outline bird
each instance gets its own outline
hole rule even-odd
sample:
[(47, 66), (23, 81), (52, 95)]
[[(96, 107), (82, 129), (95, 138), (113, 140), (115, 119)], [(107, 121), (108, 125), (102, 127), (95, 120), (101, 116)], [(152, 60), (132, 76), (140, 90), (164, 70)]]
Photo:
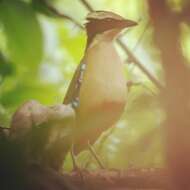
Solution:
[(124, 70), (124, 66), (114, 46), (114, 42), (123, 29), (137, 25), (138, 24), (134, 21), (126, 19), (115, 13), (108, 11), (93, 11), (87, 15), (85, 27), (87, 35), (87, 43), (83, 57), (74, 74), (67, 91), (63, 102), (65, 105), (70, 104), (75, 109), (76, 115), (76, 124), (73, 137), (73, 153), (76, 155), (87, 148), (97, 140), (101, 133), (113, 126), (119, 119), (124, 110), (127, 100), (127, 83)]

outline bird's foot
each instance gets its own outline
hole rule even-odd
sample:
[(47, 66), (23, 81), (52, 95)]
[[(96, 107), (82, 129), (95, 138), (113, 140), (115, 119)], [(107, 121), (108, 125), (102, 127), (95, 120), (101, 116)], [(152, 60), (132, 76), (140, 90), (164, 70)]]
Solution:
[(121, 177), (122, 173), (122, 171), (118, 169), (114, 168), (110, 168), (109, 170), (108, 168), (108, 171), (113, 172), (117, 174), (117, 176)]
[(82, 178), (85, 178), (85, 175), (90, 173), (89, 172), (87, 169), (78, 167), (75, 167), (72, 171), (73, 174), (76, 174), (80, 176), (82, 180)]
[(82, 184), (83, 184), (84, 188), (85, 186), (85, 175), (88, 171), (85, 169), (81, 169), (78, 165), (77, 160), (75, 156), (73, 151), (73, 147), (72, 146), (71, 155), (71, 156), (73, 164), (73, 168), (72, 173), (75, 175), (79, 176), (80, 179)]
[(87, 174), (89, 174), (88, 170), (86, 169), (81, 168), (77, 166), (72, 170), (73, 175), (78, 176), (79, 179), (81, 184), (82, 185), (84, 190), (88, 189), (87, 188), (86, 179)]

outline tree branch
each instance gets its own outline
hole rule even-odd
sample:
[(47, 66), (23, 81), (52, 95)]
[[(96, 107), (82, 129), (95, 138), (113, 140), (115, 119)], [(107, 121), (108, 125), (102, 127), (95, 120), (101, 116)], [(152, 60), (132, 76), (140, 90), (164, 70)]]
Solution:
[(84, 28), (81, 24), (71, 17), (62, 13), (55, 8), (51, 5), (45, 0), (41, 0), (45, 6), (49, 9), (50, 12), (61, 18), (68, 20), (72, 22), (78, 27), (81, 29), (85, 29)]
[(124, 51), (125, 51), (129, 58), (132, 63), (133, 61), (135, 65), (136, 64), (143, 73), (157, 86), (159, 90), (163, 89), (163, 87), (157, 79), (145, 68), (142, 64), (133, 54), (125, 44), (119, 39), (117, 41), (118, 43)]
[(88, 10), (91, 12), (94, 11), (94, 10), (90, 4), (85, 0), (80, 0), (82, 3), (86, 8)]
[(153, 168), (149, 169), (129, 169), (128, 171), (106, 170), (93, 171), (93, 172), (86, 171), (82, 171), (82, 178), (77, 172), (65, 173), (61, 175), (56, 172), (52, 170), (31, 166), (28, 171), (29, 176), (28, 176), (30, 187), (29, 189), (38, 189), (40, 185), (47, 188), (48, 186), (48, 190), (59, 190), (63, 189), (72, 190), (82, 190), (86, 189), (97, 190), (97, 189), (102, 190), (107, 190), (130, 189), (153, 189), (157, 190), (163, 189), (167, 189), (169, 179), (166, 170), (162, 169), (157, 169)]

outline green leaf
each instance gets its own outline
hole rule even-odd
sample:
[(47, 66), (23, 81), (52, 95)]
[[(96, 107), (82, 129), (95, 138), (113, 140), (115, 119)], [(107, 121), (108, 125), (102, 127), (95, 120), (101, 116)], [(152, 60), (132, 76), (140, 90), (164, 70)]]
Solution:
[(35, 14), (30, 6), (26, 3), (22, 1), (18, 0), (3, 0), (1, 1), (0, 2), (0, 19), (3, 25), (5, 34), (7, 38), (7, 43), (11, 61), (17, 64), (31, 64), (35, 65), (40, 63), (42, 59), (43, 51), (43, 44), (42, 33), (39, 22), (38, 21)]

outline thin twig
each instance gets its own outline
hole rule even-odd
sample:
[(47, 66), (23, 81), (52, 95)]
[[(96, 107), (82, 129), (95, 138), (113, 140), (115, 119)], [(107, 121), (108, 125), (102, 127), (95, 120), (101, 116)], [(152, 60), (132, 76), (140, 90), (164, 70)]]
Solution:
[(160, 82), (146, 69), (142, 64), (133, 54), (124, 43), (125, 42), (122, 42), (119, 38), (117, 41), (118, 43), (127, 54), (128, 55), (130, 60), (136, 64), (142, 72), (146, 74), (149, 79), (157, 86), (159, 90), (162, 90), (164, 88), (162, 84), (160, 84)]
[(85, 29), (84, 28), (81, 24), (71, 17), (60, 12), (46, 1), (47, 0), (42, 0), (43, 3), (49, 10), (50, 11), (57, 16), (61, 18), (66, 19), (72, 22), (78, 27), (81, 29)]
[(137, 41), (134, 47), (133, 46), (133, 50), (134, 52), (140, 43), (142, 41), (147, 29), (148, 29), (150, 22), (151, 21), (148, 21), (145, 26), (142, 33), (141, 32), (140, 36)]
[(82, 3), (86, 8), (88, 10), (91, 12), (94, 11), (93, 7), (85, 0), (80, 0)]
[[(119, 189), (155, 189), (159, 190), (164, 189), (168, 189), (169, 185), (169, 177), (166, 169), (162, 169), (150, 168), (149, 169), (145, 168), (140, 169), (132, 168), (133, 169), (123, 170), (112, 169), (108, 170), (100, 170), (89, 172), (84, 173), (84, 176), (86, 184), (87, 189), (95, 190), (100, 189), (110, 189), (114, 190)], [(74, 185), (78, 187), (81, 187), (80, 179), (78, 175), (72, 172), (68, 174), (66, 173), (62, 175), (69, 181), (73, 182), (73, 186)]]
[[(149, 26), (150, 22), (149, 20), (145, 25), (145, 26), (142, 32), (138, 38), (138, 39), (135, 45), (132, 50), (134, 52), (135, 52), (138, 46), (141, 42), (142, 41), (145, 34)], [(131, 81), (128, 81), (129, 86), (128, 84), (127, 87), (128, 85), (128, 89), (130, 92), (131, 86), (136, 85), (141, 85), (145, 88), (150, 91), (150, 92), (153, 96), (157, 96), (157, 94), (145, 85), (142, 83), (137, 82), (137, 83), (132, 82), (131, 84)], [(130, 70), (130, 72), (134, 72), (133, 71), (136, 65), (133, 63), (133, 66)], [(128, 63), (132, 63), (130, 62), (129, 62), (129, 58), (127, 58), (125, 62)]]
[[(122, 39), (118, 39), (117, 41), (118, 43), (121, 47), (126, 53), (131, 61), (135, 63), (144, 74), (147, 75), (148, 78), (156, 85), (159, 90), (163, 89), (164, 88), (162, 84), (146, 69), (143, 65), (128, 48), (121, 40)], [(86, 9), (90, 11), (90, 12), (94, 10), (93, 9), (89, 3), (85, 0), (80, 0), (80, 1), (86, 8)]]

